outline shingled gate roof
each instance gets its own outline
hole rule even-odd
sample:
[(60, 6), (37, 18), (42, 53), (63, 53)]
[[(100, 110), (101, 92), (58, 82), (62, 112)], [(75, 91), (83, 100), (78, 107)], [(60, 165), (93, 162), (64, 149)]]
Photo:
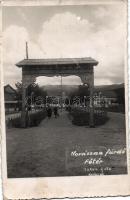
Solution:
[(52, 65), (50, 66), (55, 65), (63, 65), (76, 64), (74, 65), (83, 64), (91, 64), (93, 66), (98, 64), (98, 62), (92, 58), (90, 57), (86, 57), (82, 58), (55, 58), (51, 59), (53, 58), (49, 59), (25, 59), (17, 63), (16, 66), (20, 67), (27, 66), (44, 66), (47, 65), (45, 66), (49, 65), (47, 66)]

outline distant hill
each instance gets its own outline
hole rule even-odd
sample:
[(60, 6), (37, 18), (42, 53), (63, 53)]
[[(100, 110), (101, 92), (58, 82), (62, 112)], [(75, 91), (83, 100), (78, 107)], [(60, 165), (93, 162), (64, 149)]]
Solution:
[(101, 90), (99, 91), (109, 90), (113, 90), (117, 89), (124, 88), (124, 83), (120, 83), (122, 84), (115, 84), (109, 85), (95, 86), (95, 90)]
[[(120, 84), (104, 85), (99, 86), (95, 86), (95, 92), (99, 92), (100, 91), (106, 94), (114, 96), (112, 95), (114, 95), (114, 91), (116, 91), (118, 89), (123, 89), (124, 91), (124, 83), (122, 83)], [(61, 95), (61, 85), (47, 85), (42, 87), (46, 92), (47, 90), (47, 94), (50, 96), (56, 96)], [(68, 95), (73, 92), (79, 89), (77, 88), (80, 86), (76, 85), (62, 85), (62, 91), (66, 94), (64, 95)]]
[[(47, 94), (50, 96), (56, 96), (61, 95), (61, 85), (47, 85), (42, 87), (46, 92), (47, 90)], [(78, 90), (78, 85), (62, 85), (62, 91), (67, 95), (68, 95), (72, 92)]]

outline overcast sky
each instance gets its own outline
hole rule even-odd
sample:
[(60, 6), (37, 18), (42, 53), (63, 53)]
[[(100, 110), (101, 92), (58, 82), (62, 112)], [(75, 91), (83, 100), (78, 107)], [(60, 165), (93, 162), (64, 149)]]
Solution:
[[(120, 83), (124, 82), (124, 55), (126, 34), (125, 33), (125, 25), (124, 6), (117, 4), (119, 5), (101, 5), (99, 6), (95, 5), (73, 6), (29, 7), (4, 7), (3, 12), (3, 45), (4, 47), (3, 52), (5, 83), (14, 86), (16, 81), (21, 81), (21, 69), (15, 66), (16, 63), (25, 58), (25, 42), (28, 41), (29, 51), (29, 58), (40, 58), (81, 57), (91, 57), (100, 62), (95, 68), (95, 85), (106, 84)], [(60, 78), (39, 77), (36, 81), (42, 85), (49, 84), (60, 84)], [(81, 84), (80, 78), (73, 76), (63, 78), (63, 84)]]

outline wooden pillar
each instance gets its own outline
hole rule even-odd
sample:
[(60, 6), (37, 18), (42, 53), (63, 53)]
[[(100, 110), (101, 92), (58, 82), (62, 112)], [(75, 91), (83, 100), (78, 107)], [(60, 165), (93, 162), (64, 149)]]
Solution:
[(28, 120), (29, 120), (28, 116), (28, 112), (27, 99), (27, 89), (29, 85), (34, 83), (36, 79), (36, 75), (31, 75), (27, 73), (24, 69), (24, 66), (22, 69), (22, 105), (21, 120), (21, 127), (26, 128), (28, 125)]
[(93, 100), (94, 96), (93, 98), (94, 92), (94, 72), (93, 69), (90, 77), (90, 79), (91, 79), (89, 83), (90, 95), (90, 110), (89, 121), (89, 125), (92, 129), (94, 126), (94, 98)]
[(87, 73), (87, 72), (83, 74), (80, 74), (80, 77), (83, 84), (88, 84), (90, 92), (90, 96), (89, 111), (90, 109), (89, 118), (89, 125), (91, 128), (94, 127), (94, 101), (93, 97), (94, 89), (94, 74), (93, 67), (91, 67), (91, 71)]
[(23, 71), (23, 68), (22, 71), (22, 104), (21, 119), (21, 126), (22, 128), (26, 128), (26, 117), (27, 113), (26, 108), (26, 86), (25, 79)]

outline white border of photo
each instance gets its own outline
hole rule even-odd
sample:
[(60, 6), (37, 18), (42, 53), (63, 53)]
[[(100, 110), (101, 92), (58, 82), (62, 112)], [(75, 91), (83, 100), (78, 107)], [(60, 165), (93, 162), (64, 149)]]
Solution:
[[(126, 196), (130, 195), (130, 170), (128, 175), (122, 175), (100, 176), (96, 176), (68, 177), (61, 177), (45, 178), (47, 177), (41, 178), (23, 178), (17, 179), (13, 178), (9, 179), (7, 177), (6, 151), (6, 142), (5, 127), (4, 118), (5, 120), (4, 111), (4, 103), (1, 103), (1, 115), (2, 147), (2, 175), (3, 191), (3, 195), (5, 199), (29, 199), (36, 198), (34, 199), (47, 198), (66, 198), (64, 197), (71, 198), (75, 198), (81, 197), (79, 198), (90, 197), (104, 197), (109, 196), (108, 200), (111, 200), (113, 196)], [(30, 1), (26, 0), (5, 0), (2, 2), (2, 6), (28, 6), (51, 5), (71, 5), (76, 4), (78, 5), (83, 4), (87, 4), (91, 2), (92, 4), (99, 3), (101, 4), (106, 3), (123, 3), (127, 10), (127, 1), (117, 0), (101, 0), (97, 1), (93, 0), (51, 0), (34, 0)], [(126, 57), (126, 66), (125, 70), (126, 88), (127, 88), (126, 93), (126, 97), (128, 97), (128, 76), (127, 59), (127, 54)], [(3, 92), (2, 87), (3, 89), (3, 71), (1, 67), (1, 102), (4, 102)], [(127, 129), (127, 142), (128, 140), (128, 127)], [(127, 128), (128, 126), (128, 116), (127, 118)], [(127, 144), (127, 149), (129, 149), (128, 146), (128, 141)], [(125, 197), (123, 197), (117, 198), (121, 199)], [(1, 63), (2, 61), (2, 55), (1, 57)], [(129, 65), (130, 63), (130, 57), (129, 59)], [(130, 75), (130, 69), (129, 71), (129, 77)], [(127, 99), (127, 105), (128, 103), (128, 98)], [(127, 112), (128, 114), (128, 107)], [(130, 145), (130, 138), (129, 143)], [(130, 50), (129, 53), (130, 56)], [(129, 104), (130, 107), (130, 101)], [(130, 32), (130, 27), (129, 30)], [(129, 44), (130, 46), (130, 41)], [(130, 120), (129, 123), (130, 125)]]

